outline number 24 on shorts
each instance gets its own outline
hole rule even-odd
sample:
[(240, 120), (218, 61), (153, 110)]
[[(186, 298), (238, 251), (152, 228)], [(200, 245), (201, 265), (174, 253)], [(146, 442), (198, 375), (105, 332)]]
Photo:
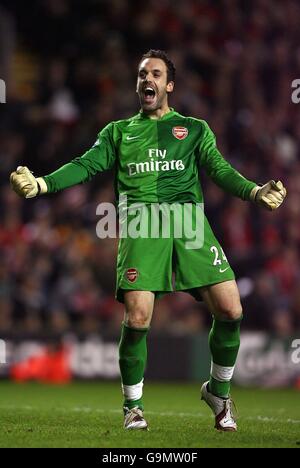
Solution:
[[(219, 249), (215, 246), (213, 245), (210, 249), (210, 251), (214, 254), (214, 258), (213, 265), (216, 266), (221, 266), (223, 261), (228, 263), (227, 257), (226, 256), (222, 248), (220, 246), (220, 252)], [(220, 273), (222, 273), (226, 271), (229, 267), (229, 266), (224, 269), (220, 268), (219, 269)]]

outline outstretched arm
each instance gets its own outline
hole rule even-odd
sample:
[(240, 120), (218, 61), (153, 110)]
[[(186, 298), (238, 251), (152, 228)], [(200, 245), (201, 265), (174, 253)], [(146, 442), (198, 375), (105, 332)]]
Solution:
[(55, 192), (88, 181), (97, 173), (111, 168), (115, 161), (115, 150), (113, 141), (112, 128), (113, 124), (111, 123), (100, 132), (97, 140), (93, 147), (82, 156), (74, 159), (50, 174), (42, 177), (35, 178), (28, 168), (20, 166), (16, 171), (11, 174), (10, 181), (13, 189), (17, 194), (26, 198), (32, 198), (41, 194)]
[(274, 210), (280, 206), (286, 196), (286, 190), (280, 181), (276, 182), (272, 180), (262, 186), (258, 185), (254, 182), (247, 179), (231, 166), (223, 157), (216, 145), (216, 141), (215, 136), (205, 121), (202, 121), (202, 131), (201, 140), (199, 148), (200, 152), (200, 166), (204, 168), (209, 177), (220, 187), (225, 191), (230, 193), (244, 200), (250, 200), (270, 210)]

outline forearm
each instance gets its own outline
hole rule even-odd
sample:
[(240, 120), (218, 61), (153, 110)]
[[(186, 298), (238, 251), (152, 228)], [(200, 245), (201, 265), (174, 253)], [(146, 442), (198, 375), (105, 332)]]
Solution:
[(250, 200), (250, 194), (252, 190), (257, 184), (247, 179), (243, 176), (228, 163), (222, 156), (218, 150), (219, 149), (215, 148), (210, 151), (210, 164), (206, 167), (206, 171), (210, 178), (221, 188), (225, 191), (244, 200)]
[(204, 168), (209, 177), (221, 188), (225, 191), (244, 200), (250, 200), (250, 195), (252, 190), (257, 184), (247, 179), (231, 166), (223, 157), (216, 145), (216, 140), (214, 135), (205, 121), (201, 121), (202, 125), (202, 132), (200, 146), (200, 166)]
[(74, 159), (50, 174), (41, 177), (35, 178), (30, 170), (25, 166), (20, 166), (11, 174), (10, 179), (11, 184), (16, 193), (26, 198), (32, 198), (41, 194), (56, 192), (90, 180), (94, 176), (99, 172), (104, 171), (113, 167), (116, 158), (115, 145), (111, 134), (114, 123), (109, 123), (98, 135), (97, 140), (93, 147), (81, 156)]
[(56, 192), (73, 186), (89, 180), (89, 174), (86, 168), (82, 165), (73, 161), (66, 164), (50, 174), (43, 177), (47, 185), (47, 192), (50, 193)]
[(47, 185), (48, 192), (56, 192), (90, 180), (94, 176), (99, 172), (108, 169), (111, 164), (109, 160), (108, 152), (99, 153), (99, 147), (93, 147), (82, 156), (74, 159), (50, 174), (43, 177)]

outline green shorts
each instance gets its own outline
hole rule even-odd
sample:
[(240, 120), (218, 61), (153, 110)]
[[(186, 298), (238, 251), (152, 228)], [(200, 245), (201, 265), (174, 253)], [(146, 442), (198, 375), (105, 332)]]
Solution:
[(175, 290), (189, 292), (198, 300), (202, 300), (198, 288), (234, 279), (235, 277), (222, 248), (214, 235), (206, 217), (203, 214), (203, 224), (201, 246), (194, 242), (192, 248), (188, 248), (192, 239), (183, 232), (180, 237), (176, 237), (173, 229), (169, 237), (163, 237), (161, 231), (158, 238), (148, 237), (139, 237), (135, 238), (127, 237), (120, 238), (119, 242), (117, 262), (117, 273), (116, 296), (118, 301), (123, 302), (123, 295), (125, 290), (137, 290), (152, 291), (158, 297)]

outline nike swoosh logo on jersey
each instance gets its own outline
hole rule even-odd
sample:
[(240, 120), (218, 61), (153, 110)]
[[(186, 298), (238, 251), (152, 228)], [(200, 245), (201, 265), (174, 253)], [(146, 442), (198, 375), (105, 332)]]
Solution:
[(220, 267), (219, 271), (220, 273), (224, 273), (225, 271), (229, 269), (229, 267), (228, 267), (224, 269), (221, 269)]
[(133, 137), (128, 136), (127, 135), (126, 140), (131, 141), (129, 140), (134, 140), (141, 137), (137, 136), (133, 136)]

